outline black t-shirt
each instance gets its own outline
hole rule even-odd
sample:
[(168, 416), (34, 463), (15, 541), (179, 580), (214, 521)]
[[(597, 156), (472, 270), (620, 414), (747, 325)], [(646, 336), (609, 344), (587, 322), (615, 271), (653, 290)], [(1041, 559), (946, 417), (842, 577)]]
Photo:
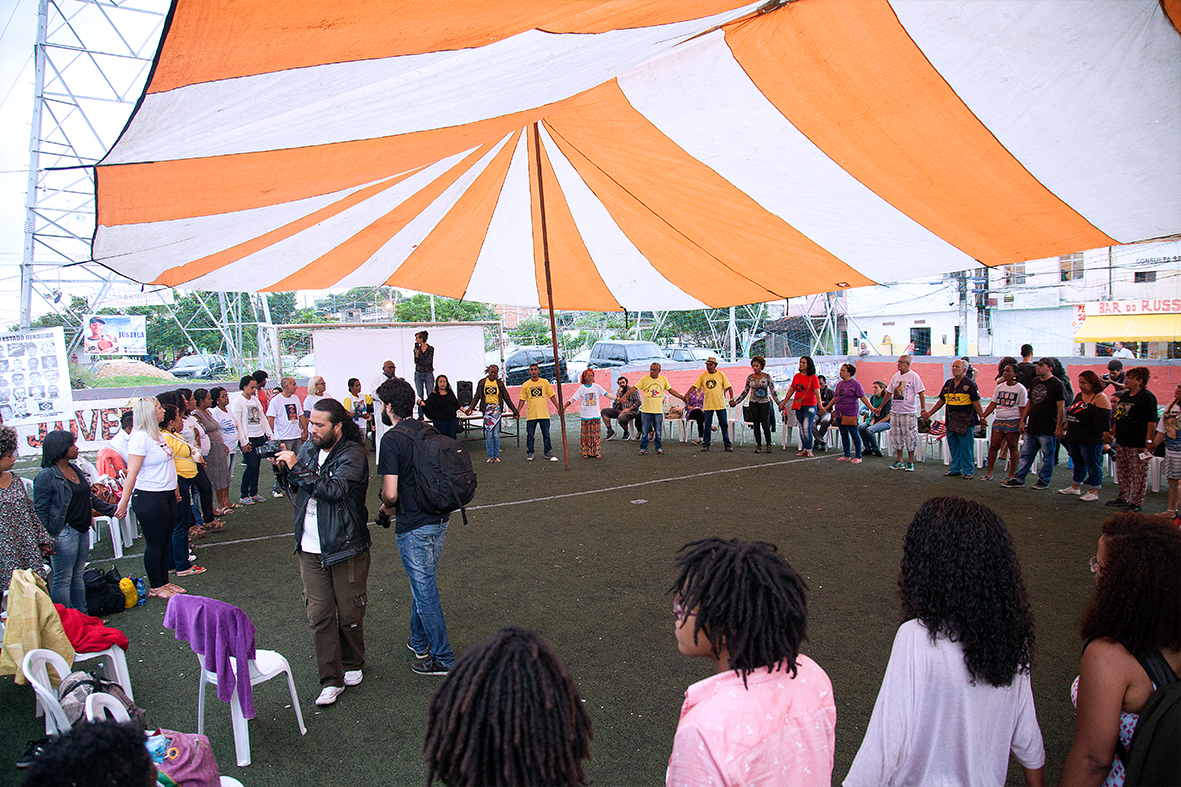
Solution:
[(1114, 409), (1116, 445), (1141, 448), (1146, 445), (1147, 424), (1158, 420), (1157, 398), (1147, 389), (1143, 389), (1134, 395), (1127, 392), (1120, 394), (1120, 400)]
[(65, 479), (71, 491), (71, 497), (65, 513), (65, 523), (79, 532), (85, 533), (91, 527), (91, 487), (84, 481), (85, 477), (78, 469), (74, 468), (80, 480), (76, 483)]
[(1045, 380), (1035, 377), (1029, 388), (1029, 408), (1026, 429), (1026, 433), (1038, 435), (1054, 435), (1057, 425), (1058, 403), (1065, 400), (1063, 387), (1061, 381), (1052, 376)]
[(397, 501), (395, 515), (395, 533), (406, 533), (424, 526), (448, 521), (449, 516), (428, 515), (419, 509), (416, 495), (417, 491), (413, 468), (413, 439), (401, 429), (419, 430), (423, 425), (414, 419), (404, 419), (399, 425), (386, 431), (382, 437), (378, 473), (382, 475), (398, 475)]
[(1028, 390), (1037, 376), (1035, 364), (1022, 361), (1017, 364), (1017, 371), (1016, 378), (1017, 382), (1023, 385)]
[(1085, 400), (1083, 394), (1079, 393), (1066, 411), (1065, 416), (1067, 427), (1065, 442), (1080, 445), (1097, 445), (1102, 443), (1103, 434), (1110, 429), (1111, 409), (1098, 407)]

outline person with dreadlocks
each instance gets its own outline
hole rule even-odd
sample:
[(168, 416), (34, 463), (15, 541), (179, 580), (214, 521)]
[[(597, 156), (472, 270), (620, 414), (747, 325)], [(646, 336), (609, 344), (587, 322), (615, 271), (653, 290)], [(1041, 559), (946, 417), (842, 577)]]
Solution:
[(508, 625), (462, 656), (443, 680), (430, 700), (423, 751), (429, 769), (428, 787), (438, 778), (451, 787), (513, 785), (550, 785), (564, 787), (587, 784), (581, 761), (589, 756), (593, 730), (574, 681), (561, 660), (536, 632)]
[(836, 711), (830, 679), (815, 662), (798, 651), (807, 634), (806, 584), (771, 544), (710, 537), (683, 546), (675, 563), (680, 573), (673, 586), (676, 642), (681, 654), (707, 658), (715, 662), (717, 674), (691, 685), (686, 692), (667, 772), (666, 786), (752, 784), (829, 785), (834, 761)]
[(863, 742), (843, 786), (936, 784), (1005, 785), (1010, 749), (1023, 768), (1026, 785), (1044, 785), (1044, 745), (1036, 717), (1029, 673), (1033, 633), (1029, 604), (1011, 536), (999, 515), (987, 506), (958, 497), (932, 497), (919, 508), (905, 535), (898, 591), (905, 621), (899, 628)]

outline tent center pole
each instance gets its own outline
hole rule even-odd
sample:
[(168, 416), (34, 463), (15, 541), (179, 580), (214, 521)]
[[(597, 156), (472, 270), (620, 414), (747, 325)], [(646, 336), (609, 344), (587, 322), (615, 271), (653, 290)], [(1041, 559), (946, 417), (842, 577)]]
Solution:
[(567, 433), (566, 433), (564, 412), (565, 408), (563, 396), (560, 360), (556, 329), (556, 322), (553, 301), (551, 276), (543, 185), (543, 175), (540, 151), (539, 123), (534, 121), (533, 126), (534, 147), (536, 159), (538, 200), (540, 220), (543, 261), (545, 274), (548, 309), (550, 322), (557, 396), (565, 466), (566, 471), (570, 469)]

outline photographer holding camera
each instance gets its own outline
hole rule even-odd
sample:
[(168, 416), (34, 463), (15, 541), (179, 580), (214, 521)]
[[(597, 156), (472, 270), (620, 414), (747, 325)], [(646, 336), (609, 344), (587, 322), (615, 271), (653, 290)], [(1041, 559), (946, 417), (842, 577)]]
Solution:
[(325, 397), (311, 409), (308, 426), (309, 439), (297, 453), (282, 450), (272, 459), (281, 482), (295, 494), (294, 532), (309, 625), (311, 629), (322, 690), (315, 703), (321, 706), (333, 704), (345, 687), (361, 684), (365, 659), (363, 632), (371, 542), (365, 502), (369, 478), (368, 453), (356, 424), (339, 402)]

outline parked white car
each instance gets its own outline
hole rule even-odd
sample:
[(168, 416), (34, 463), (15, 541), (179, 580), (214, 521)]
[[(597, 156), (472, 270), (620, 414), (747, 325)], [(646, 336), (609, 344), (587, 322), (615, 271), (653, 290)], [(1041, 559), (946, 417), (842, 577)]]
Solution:
[(292, 377), (298, 379), (307, 378), (316, 375), (314, 354), (310, 353), (301, 357), (289, 371), (288, 374)]

